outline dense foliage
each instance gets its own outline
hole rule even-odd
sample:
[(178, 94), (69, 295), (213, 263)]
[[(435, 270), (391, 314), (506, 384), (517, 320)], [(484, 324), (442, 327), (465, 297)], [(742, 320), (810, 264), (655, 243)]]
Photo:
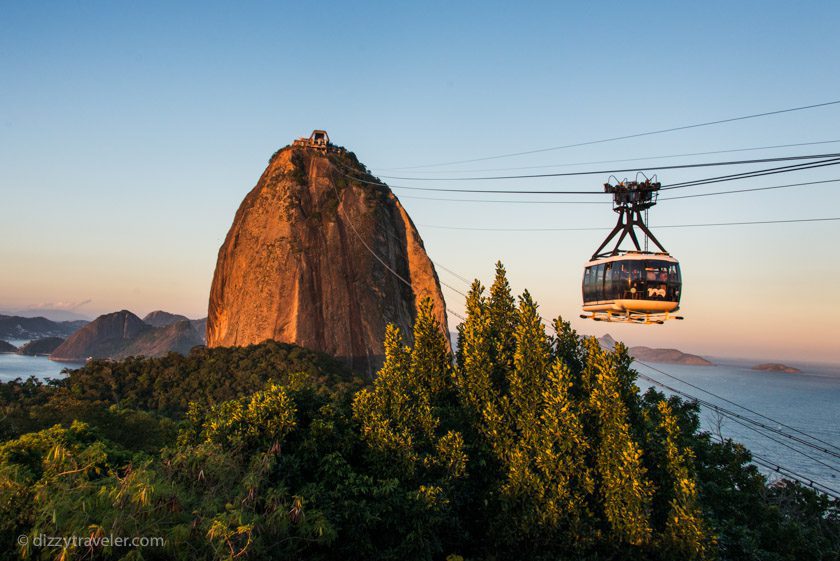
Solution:
[[(0, 386), (2, 444), (0, 448), (0, 538), (4, 558), (71, 559), (571, 559), (837, 559), (840, 554), (839, 506), (791, 482), (769, 486), (751, 464), (748, 451), (733, 442), (717, 443), (699, 430), (697, 406), (651, 391), (640, 395), (625, 347), (605, 352), (594, 339), (582, 339), (558, 317), (549, 336), (529, 293), (513, 298), (501, 265), (488, 296), (477, 281), (469, 294), (467, 319), (459, 328), (459, 350), (453, 358), (428, 301), (421, 304), (409, 348), (399, 330), (390, 328), (385, 339), (386, 361), (373, 384), (364, 384), (326, 356), (274, 342), (241, 349), (197, 349), (191, 355), (92, 363), (58, 383), (16, 382)], [(163, 536), (166, 546), (86, 547), (32, 545), (39, 536)]]

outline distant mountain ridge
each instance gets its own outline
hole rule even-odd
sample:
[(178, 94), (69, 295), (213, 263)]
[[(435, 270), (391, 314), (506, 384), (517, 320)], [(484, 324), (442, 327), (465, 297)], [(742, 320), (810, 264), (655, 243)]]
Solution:
[(66, 338), (87, 324), (89, 322), (81, 320), (55, 322), (44, 317), (31, 317), (0, 315), (0, 339), (15, 339), (32, 340), (50, 337), (57, 337)]
[[(78, 361), (90, 358), (102, 358), (119, 359), (131, 356), (162, 356), (169, 352), (187, 353), (192, 347), (204, 344), (203, 325), (204, 320), (191, 320), (183, 316), (162, 311), (155, 311), (146, 316), (147, 322), (128, 310), (120, 311), (100, 316), (69, 337), (50, 355), (51, 359), (59, 361)], [(197, 327), (202, 329), (200, 333)]]
[[(644, 346), (628, 347), (628, 352), (634, 359), (647, 362), (701, 366), (713, 366), (715, 364), (697, 355), (689, 354), (676, 349), (652, 348)], [(607, 333), (598, 339), (602, 347), (606, 349), (613, 349), (617, 343), (615, 339)]]
[(26, 318), (42, 317), (55, 322), (74, 321), (83, 321), (88, 322), (92, 320), (89, 315), (66, 309), (61, 309), (45, 307), (34, 307), (32, 308), (0, 310), (0, 315), (14, 316), (18, 316)]
[(171, 325), (180, 321), (189, 321), (188, 317), (178, 314), (174, 314), (160, 310), (156, 310), (146, 315), (142, 320), (145, 323), (154, 327), (163, 327)]

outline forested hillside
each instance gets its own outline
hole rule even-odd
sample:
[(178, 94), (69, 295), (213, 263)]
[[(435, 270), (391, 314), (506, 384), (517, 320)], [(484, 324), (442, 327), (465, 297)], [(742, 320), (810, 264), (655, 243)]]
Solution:
[[(0, 447), (0, 536), (3, 558), (126, 559), (602, 559), (837, 559), (840, 552), (838, 505), (792, 482), (770, 485), (749, 463), (749, 451), (730, 441), (719, 443), (700, 431), (697, 406), (650, 391), (641, 396), (626, 347), (603, 350), (595, 339), (582, 339), (559, 317), (548, 332), (529, 293), (513, 298), (501, 265), (488, 294), (477, 280), (472, 287), (456, 357), (452, 357), (430, 301), (421, 303), (410, 348), (398, 328), (390, 327), (385, 339), (386, 362), (373, 383), (365, 383), (328, 356), (273, 341), (245, 348), (196, 349), (188, 356), (93, 362), (64, 380), (43, 385), (33, 380), (0, 385), (2, 443)], [(21, 546), (19, 536), (56, 535), (164, 536), (164, 547), (68, 549)]]

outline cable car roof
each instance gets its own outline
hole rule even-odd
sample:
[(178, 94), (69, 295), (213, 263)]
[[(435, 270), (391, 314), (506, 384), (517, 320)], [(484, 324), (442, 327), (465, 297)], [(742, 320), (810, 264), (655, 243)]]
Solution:
[(659, 260), (679, 264), (678, 260), (668, 253), (658, 252), (648, 252), (628, 251), (628, 252), (616, 255), (608, 256), (588, 261), (584, 266), (587, 267), (610, 262), (623, 261)]

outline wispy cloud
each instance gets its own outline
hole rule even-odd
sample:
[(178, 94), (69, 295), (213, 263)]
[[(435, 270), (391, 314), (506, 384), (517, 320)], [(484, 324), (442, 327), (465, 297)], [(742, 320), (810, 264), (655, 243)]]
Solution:
[(43, 302), (35, 305), (29, 306), (29, 309), (35, 310), (42, 309), (73, 311), (87, 304), (92, 303), (92, 299), (87, 299), (82, 301), (75, 301), (65, 302), (61, 301), (57, 302)]

